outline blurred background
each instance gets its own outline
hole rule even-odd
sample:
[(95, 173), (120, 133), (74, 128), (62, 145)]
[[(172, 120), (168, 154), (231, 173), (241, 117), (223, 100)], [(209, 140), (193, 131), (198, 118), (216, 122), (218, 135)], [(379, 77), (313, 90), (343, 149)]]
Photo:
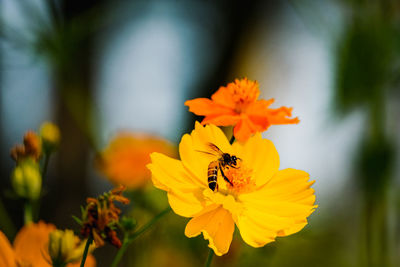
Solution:
[[(275, 107), (290, 106), (301, 121), (298, 125), (272, 126), (263, 136), (273, 141), (280, 155), (281, 168), (290, 167), (307, 171), (313, 179), (319, 207), (311, 216), (305, 230), (258, 249), (247, 246), (236, 232), (229, 254), (215, 259), (214, 266), (400, 266), (400, 167), (398, 155), (400, 143), (400, 1), (334, 0), (229, 1), (225, 0), (205, 1), (28, 0), (24, 1), (0, 0), (1, 15), (0, 82), (0, 205), (10, 216), (17, 229), (23, 225), (21, 204), (6, 195), (10, 187), (10, 173), (15, 165), (9, 155), (10, 147), (21, 141), (26, 129), (37, 130), (43, 121), (48, 120), (60, 125), (62, 140), (59, 150), (50, 162), (40, 214), (41, 218), (62, 228), (79, 228), (70, 215), (80, 213), (79, 206), (85, 203), (85, 198), (108, 190), (113, 186), (95, 168), (96, 151), (102, 150), (120, 130), (154, 134), (178, 144), (183, 133), (190, 132), (197, 118), (183, 104), (186, 100), (198, 97), (210, 97), (220, 86), (242, 77), (259, 81), (262, 99), (276, 98)], [(189, 239), (184, 236), (185, 219), (171, 213), (153, 229), (132, 244), (121, 266), (202, 266), (208, 253), (207, 242), (201, 237)], [(128, 211), (142, 224), (167, 206), (166, 195), (149, 186), (129, 192), (133, 209)], [(94, 253), (100, 266), (108, 266), (117, 250), (107, 245)], [(7, 219), (1, 218), (0, 229), (8, 229)], [(10, 239), (16, 234), (10, 229)]]

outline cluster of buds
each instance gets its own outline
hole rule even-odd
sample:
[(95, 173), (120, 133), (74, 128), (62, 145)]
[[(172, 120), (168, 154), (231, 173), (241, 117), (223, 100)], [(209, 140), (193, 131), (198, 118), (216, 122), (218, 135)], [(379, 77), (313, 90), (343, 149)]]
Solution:
[(23, 139), (23, 144), (15, 145), (11, 150), (11, 157), (16, 162), (16, 166), (11, 175), (11, 182), (15, 192), (20, 197), (35, 200), (40, 196), (42, 180), (42, 176), (40, 170), (40, 161), (43, 155), (47, 153), (48, 155), (59, 145), (60, 135), (58, 127), (53, 124), (46, 122), (41, 126), (40, 136), (33, 131), (26, 132)]
[(85, 238), (92, 237), (97, 247), (102, 247), (106, 241), (118, 248), (120, 248), (122, 244), (120, 239), (119, 239), (115, 230), (119, 227), (119, 222), (121, 210), (115, 206), (114, 201), (124, 204), (128, 204), (130, 200), (123, 196), (122, 193), (125, 189), (123, 185), (95, 198), (87, 198), (87, 206), (83, 209), (82, 216), (82, 220), (79, 220), (82, 226), (81, 233)]

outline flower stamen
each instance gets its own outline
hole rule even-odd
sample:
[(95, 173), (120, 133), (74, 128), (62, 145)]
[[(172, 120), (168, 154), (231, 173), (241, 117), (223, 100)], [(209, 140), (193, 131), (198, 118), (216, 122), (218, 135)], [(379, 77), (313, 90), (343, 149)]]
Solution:
[(237, 168), (230, 168), (225, 170), (224, 172), (227, 178), (230, 180), (231, 184), (227, 183), (227, 187), (229, 191), (235, 194), (244, 193), (248, 193), (255, 190), (256, 186), (254, 179), (252, 179), (252, 175), (253, 171), (245, 166), (243, 163), (239, 163)]

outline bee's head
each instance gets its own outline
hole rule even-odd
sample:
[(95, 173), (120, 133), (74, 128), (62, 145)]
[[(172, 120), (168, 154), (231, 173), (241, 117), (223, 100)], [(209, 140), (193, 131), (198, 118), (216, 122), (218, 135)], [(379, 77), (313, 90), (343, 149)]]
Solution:
[(231, 159), (232, 165), (236, 166), (237, 162), (237, 158), (234, 154), (232, 157), (231, 155)]

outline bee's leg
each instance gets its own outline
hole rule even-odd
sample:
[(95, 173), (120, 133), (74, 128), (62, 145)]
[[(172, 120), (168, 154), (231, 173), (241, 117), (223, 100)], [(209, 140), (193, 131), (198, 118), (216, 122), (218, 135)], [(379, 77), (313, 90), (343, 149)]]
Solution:
[(223, 169), (221, 165), (221, 162), (219, 165), (219, 169), (221, 172), (221, 174), (225, 181), (227, 182), (232, 186), (233, 186), (232, 182), (226, 177), (223, 171)]

